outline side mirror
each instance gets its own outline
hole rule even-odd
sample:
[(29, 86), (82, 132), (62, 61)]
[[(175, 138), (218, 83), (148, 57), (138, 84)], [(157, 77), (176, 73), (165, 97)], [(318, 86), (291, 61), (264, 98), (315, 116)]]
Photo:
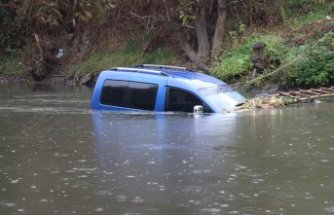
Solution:
[(193, 113), (195, 114), (199, 114), (203, 113), (204, 109), (205, 108), (201, 105), (197, 105), (193, 107)]

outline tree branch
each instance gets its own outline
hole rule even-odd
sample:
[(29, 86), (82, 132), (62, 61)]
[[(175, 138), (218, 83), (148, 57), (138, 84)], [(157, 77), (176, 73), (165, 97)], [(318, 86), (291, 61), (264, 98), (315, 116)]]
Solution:
[(168, 23), (172, 22), (171, 21), (170, 15), (168, 7), (166, 3), (166, 0), (163, 0), (163, 3), (165, 8), (165, 12), (167, 19)]
[(198, 57), (196, 52), (189, 43), (190, 42), (188, 42), (185, 40), (182, 45), (182, 48), (185, 53), (192, 62), (196, 62), (198, 61)]

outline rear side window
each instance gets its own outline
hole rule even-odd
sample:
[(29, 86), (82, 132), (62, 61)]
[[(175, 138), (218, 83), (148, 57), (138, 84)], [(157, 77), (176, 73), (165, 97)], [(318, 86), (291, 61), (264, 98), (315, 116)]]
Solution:
[(211, 112), (207, 107), (200, 99), (188, 92), (178, 89), (173, 88), (169, 88), (167, 91), (166, 107), (165, 108), (166, 111), (187, 112), (193, 112), (193, 110), (194, 106), (199, 105), (203, 106), (204, 108), (204, 112)]
[(155, 107), (155, 103), (158, 89), (158, 85), (152, 84), (143, 83), (135, 82), (119, 81), (111, 80), (106, 80), (103, 86), (100, 104), (122, 107), (130, 108), (135, 109), (148, 110), (153, 111)]

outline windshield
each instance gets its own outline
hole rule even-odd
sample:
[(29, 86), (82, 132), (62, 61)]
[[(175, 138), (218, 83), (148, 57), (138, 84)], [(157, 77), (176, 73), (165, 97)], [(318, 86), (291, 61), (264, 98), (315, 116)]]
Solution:
[(240, 104), (245, 102), (245, 101), (244, 97), (228, 85), (218, 85), (220, 86), (216, 86), (207, 88), (199, 89), (198, 92), (204, 97), (205, 97), (206, 101), (214, 107), (214, 109), (221, 111), (230, 111), (234, 110), (236, 106)]
[(233, 91), (233, 87), (232, 89), (229, 85), (225, 84), (223, 84), (221, 85), (215, 86), (203, 88), (198, 89), (198, 91), (201, 95), (206, 96), (212, 95), (215, 94), (223, 93)]

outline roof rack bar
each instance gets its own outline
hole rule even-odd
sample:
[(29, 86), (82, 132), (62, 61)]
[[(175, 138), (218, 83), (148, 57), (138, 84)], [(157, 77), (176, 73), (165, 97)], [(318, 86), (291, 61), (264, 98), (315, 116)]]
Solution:
[(150, 64), (138, 64), (140, 65), (136, 65), (135, 67), (152, 68), (170, 69), (186, 70), (187, 70), (189, 69), (185, 67), (173, 66), (166, 65)]
[(111, 68), (110, 70), (119, 71), (136, 72), (149, 73), (161, 75), (166, 76), (170, 76), (170, 75), (164, 72), (159, 71), (155, 70), (145, 69), (137, 68), (121, 67), (113, 67), (115, 68)]

